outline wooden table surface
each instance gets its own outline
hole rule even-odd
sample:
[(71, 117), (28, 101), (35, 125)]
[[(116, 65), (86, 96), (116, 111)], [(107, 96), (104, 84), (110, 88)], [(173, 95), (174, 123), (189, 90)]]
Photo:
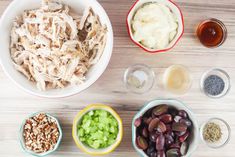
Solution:
[[(201, 143), (192, 157), (234, 157), (235, 139), (235, 99), (235, 36), (235, 0), (176, 0), (183, 12), (185, 20), (185, 32), (182, 38), (175, 48), (169, 52), (158, 54), (148, 54), (144, 52), (132, 43), (128, 37), (125, 22), (126, 15), (134, 0), (99, 0), (107, 12), (111, 20), (114, 31), (114, 48), (111, 61), (107, 69), (100, 79), (93, 85), (85, 91), (72, 97), (61, 99), (46, 99), (35, 97), (23, 92), (12, 83), (6, 76), (0, 67), (0, 157), (27, 157), (28, 155), (21, 151), (18, 139), (18, 130), (23, 119), (30, 114), (39, 111), (46, 111), (58, 117), (62, 125), (63, 131), (63, 139), (58, 151), (50, 157), (89, 157), (75, 147), (71, 134), (72, 121), (76, 113), (88, 104), (99, 102), (107, 104), (115, 108), (122, 118), (124, 123), (124, 137), (121, 144), (114, 152), (106, 156), (115, 157), (136, 157), (138, 156), (132, 146), (131, 139), (131, 122), (134, 115), (143, 105), (147, 101), (157, 98), (175, 98), (181, 100), (188, 105), (196, 115), (200, 124), (211, 117), (220, 117), (227, 121), (231, 127), (232, 131), (232, 136), (229, 144), (220, 149), (215, 150), (207, 147)], [(186, 94), (182, 96), (176, 96), (158, 88), (156, 84), (150, 92), (143, 95), (136, 95), (128, 92), (125, 87), (122, 81), (124, 70), (129, 66), (136, 63), (143, 63), (148, 65), (153, 68), (157, 76), (169, 66), (173, 64), (182, 64), (189, 67), (193, 77), (193, 85), (190, 91)], [(231, 77), (232, 88), (228, 95), (222, 99), (214, 100), (208, 98), (200, 92), (199, 84), (199, 80), (204, 71), (214, 67), (218, 67), (227, 71)], [(221, 47), (214, 49), (208, 49), (202, 46), (197, 40), (194, 33), (198, 23), (202, 20), (211, 17), (218, 18), (224, 22), (228, 30), (228, 37), (225, 43)], [(0, 14), (4, 11), (11, 1), (9, 0), (0, 0)]]

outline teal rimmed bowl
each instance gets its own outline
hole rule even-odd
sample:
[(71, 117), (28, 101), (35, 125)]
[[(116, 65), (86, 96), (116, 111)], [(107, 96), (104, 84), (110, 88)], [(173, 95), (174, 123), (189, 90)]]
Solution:
[(188, 157), (192, 155), (192, 154), (196, 149), (199, 143), (200, 136), (199, 131), (199, 126), (196, 118), (194, 114), (185, 104), (180, 101), (172, 99), (156, 99), (146, 103), (142, 109), (134, 116), (132, 123), (132, 142), (133, 146), (137, 152), (141, 157), (148, 157), (145, 152), (137, 147), (136, 142), (136, 128), (134, 124), (135, 120), (136, 119), (142, 116), (145, 112), (154, 107), (162, 104), (166, 104), (180, 110), (180, 109), (185, 110), (188, 114), (189, 117), (193, 124), (192, 133), (190, 137), (190, 141), (187, 153), (184, 157)]
[[(35, 156), (39, 157), (43, 157), (48, 155), (56, 151), (58, 148), (61, 142), (63, 134), (62, 131), (60, 124), (58, 120), (58, 119), (51, 115), (47, 113), (43, 112), (38, 112), (36, 113), (35, 113), (31, 115), (26, 118), (25, 119), (22, 123), (20, 128), (19, 135), (20, 144), (23, 150), (24, 151), (29, 154)], [(60, 134), (56, 145), (55, 145), (54, 149), (43, 153), (36, 153), (30, 150), (28, 150), (25, 146), (25, 142), (23, 136), (23, 130), (25, 123), (27, 119), (36, 115), (40, 113), (44, 113), (49, 117), (55, 120), (57, 124), (59, 131)]]

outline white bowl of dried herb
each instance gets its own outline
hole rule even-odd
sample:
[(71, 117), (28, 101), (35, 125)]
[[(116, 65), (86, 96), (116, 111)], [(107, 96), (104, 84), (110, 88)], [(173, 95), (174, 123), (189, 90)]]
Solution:
[(224, 120), (219, 118), (211, 118), (202, 125), (200, 130), (200, 134), (203, 141), (206, 145), (212, 148), (220, 148), (224, 146), (228, 143), (230, 139), (231, 131), (229, 124)]

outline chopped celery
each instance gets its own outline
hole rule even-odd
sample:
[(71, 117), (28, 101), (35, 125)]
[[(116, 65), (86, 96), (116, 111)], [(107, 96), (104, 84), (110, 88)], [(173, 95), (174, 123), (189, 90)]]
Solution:
[(78, 123), (78, 133), (77, 131), (78, 136), (81, 141), (82, 142), (92, 148), (96, 149), (100, 149), (105, 148), (113, 144), (115, 141), (117, 137), (119, 128), (118, 127), (118, 123), (116, 119), (108, 112), (104, 110), (92, 110), (94, 111), (90, 111), (83, 116), (79, 125)]

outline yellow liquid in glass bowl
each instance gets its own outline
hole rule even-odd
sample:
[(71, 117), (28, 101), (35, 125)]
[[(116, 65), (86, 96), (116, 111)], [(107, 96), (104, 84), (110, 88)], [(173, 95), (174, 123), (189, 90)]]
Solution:
[(173, 65), (166, 69), (165, 73), (164, 71), (163, 80), (163, 84), (166, 90), (167, 90), (173, 93), (178, 94), (183, 94), (187, 92), (191, 86), (192, 82), (191, 77), (187, 68), (181, 65)]

